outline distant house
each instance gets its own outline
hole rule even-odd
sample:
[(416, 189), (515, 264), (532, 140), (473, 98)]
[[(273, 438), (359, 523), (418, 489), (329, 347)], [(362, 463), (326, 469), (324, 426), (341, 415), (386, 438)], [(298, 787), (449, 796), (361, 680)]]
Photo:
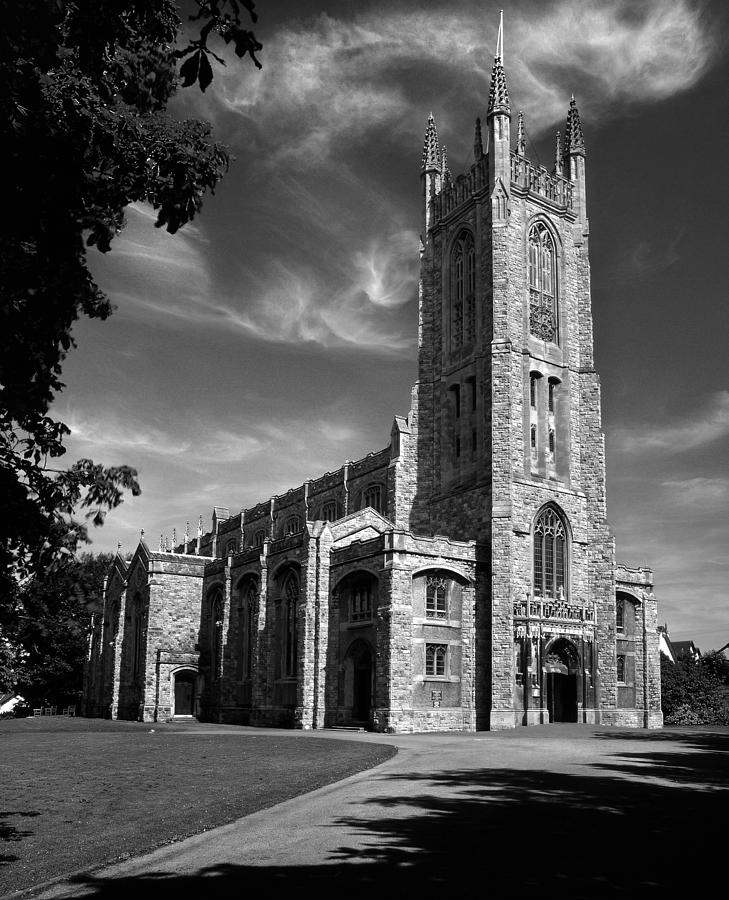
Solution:
[(12, 693), (5, 693), (0, 695), (0, 715), (11, 714), (19, 703), (25, 702), (22, 696)]
[(676, 656), (673, 645), (670, 638), (666, 623), (662, 626), (658, 626), (659, 644), (659, 652), (673, 663), (676, 663)]
[(672, 642), (672, 645), (676, 659), (688, 658), (697, 663), (701, 657), (701, 651), (694, 645), (693, 641), (689, 640), (687, 641), (676, 641)]

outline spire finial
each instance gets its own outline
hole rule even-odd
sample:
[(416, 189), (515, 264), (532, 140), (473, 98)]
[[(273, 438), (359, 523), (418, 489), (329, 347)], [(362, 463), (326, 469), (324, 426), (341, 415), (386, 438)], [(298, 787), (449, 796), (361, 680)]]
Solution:
[(122, 548), (122, 542), (120, 541), (118, 541), (117, 546), (117, 553), (120, 553)]
[(554, 170), (557, 175), (562, 175), (563, 161), (564, 152), (562, 148), (562, 135), (557, 131), (557, 138), (554, 153)]
[(556, 131), (555, 165), (555, 174), (561, 175), (563, 171), (563, 151), (560, 131)]
[(159, 548), (159, 552), (164, 552), (165, 547), (164, 544), (164, 537), (163, 533), (160, 533)]
[(451, 181), (451, 175), (450, 171), (448, 167), (447, 156), (447, 150), (444, 144), (441, 150), (441, 172), (442, 180), (444, 185)]
[(583, 132), (580, 118), (575, 99), (573, 94), (571, 98), (567, 119), (565, 132), (564, 155), (585, 155), (585, 146)]
[(421, 168), (424, 170), (435, 170), (440, 173), (442, 167), (439, 149), (437, 130), (432, 112), (429, 115), (425, 134)]
[(521, 156), (525, 156), (525, 140), (524, 117), (524, 113), (520, 110), (518, 114), (517, 143), (517, 153)]
[(500, 60), (503, 65), (504, 60), (503, 51), (503, 8), (500, 12), (500, 17), (496, 48), (495, 59)]
[(507, 84), (503, 64), (503, 10), (501, 10), (500, 21), (496, 51), (492, 72), (489, 97), (488, 116), (499, 114), (511, 115)]
[(483, 157), (483, 145), (481, 123), (480, 117), (477, 117), (475, 125), (474, 144), (474, 159), (477, 161)]
[(200, 514), (198, 524), (198, 538), (201, 538), (203, 533), (202, 517)]
[(186, 523), (184, 535), (185, 544), (189, 541), (189, 534), (190, 524), (188, 520)]

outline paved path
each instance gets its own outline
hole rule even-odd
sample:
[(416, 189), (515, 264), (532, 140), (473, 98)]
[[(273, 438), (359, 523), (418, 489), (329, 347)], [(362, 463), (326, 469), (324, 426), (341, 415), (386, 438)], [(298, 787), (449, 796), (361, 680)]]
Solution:
[[(262, 897), (294, 890), (326, 897), (416, 894), (428, 896), (471, 892), (550, 897), (657, 896), (669, 890), (715, 888), (723, 884), (729, 764), (729, 729), (652, 732), (567, 726), (545, 726), (499, 733), (394, 736), (344, 733), (342, 738), (396, 744), (399, 754), (381, 766), (216, 829), (45, 891), (39, 897), (126, 897), (151, 893), (156, 897)], [(310, 734), (312, 741), (337, 734), (327, 731)]]

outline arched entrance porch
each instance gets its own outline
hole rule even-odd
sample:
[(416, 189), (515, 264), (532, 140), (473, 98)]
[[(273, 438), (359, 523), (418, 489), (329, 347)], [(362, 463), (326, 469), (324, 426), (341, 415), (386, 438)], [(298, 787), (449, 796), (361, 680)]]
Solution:
[(344, 707), (351, 710), (351, 723), (370, 726), (372, 722), (373, 690), (373, 652), (368, 642), (360, 639), (354, 641), (348, 650), (343, 667)]
[(544, 661), (547, 705), (550, 723), (578, 722), (578, 691), (579, 655), (577, 649), (573, 643), (565, 638), (558, 638), (547, 649)]
[(177, 717), (194, 717), (197, 713), (198, 690), (196, 690), (197, 682), (197, 672), (193, 669), (178, 669), (173, 674), (173, 703), (172, 716)]

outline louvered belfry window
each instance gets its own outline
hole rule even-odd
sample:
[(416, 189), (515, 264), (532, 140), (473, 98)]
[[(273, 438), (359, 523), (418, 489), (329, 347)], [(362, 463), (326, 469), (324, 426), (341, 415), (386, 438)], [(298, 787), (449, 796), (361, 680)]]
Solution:
[(534, 595), (548, 598), (559, 598), (567, 594), (566, 574), (567, 570), (567, 550), (565, 525), (558, 513), (551, 507), (547, 507), (539, 514), (534, 527)]
[(546, 226), (540, 222), (536, 222), (529, 231), (528, 250), (529, 289), (530, 293), (529, 326), (531, 334), (547, 342), (558, 343), (558, 318), (556, 280), (556, 256), (554, 240)]

